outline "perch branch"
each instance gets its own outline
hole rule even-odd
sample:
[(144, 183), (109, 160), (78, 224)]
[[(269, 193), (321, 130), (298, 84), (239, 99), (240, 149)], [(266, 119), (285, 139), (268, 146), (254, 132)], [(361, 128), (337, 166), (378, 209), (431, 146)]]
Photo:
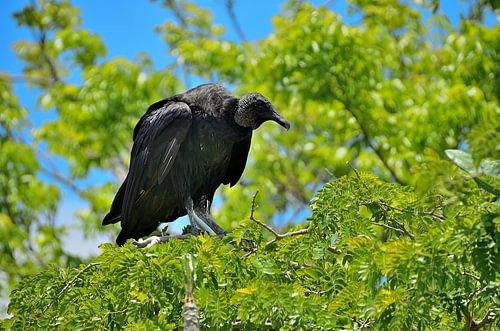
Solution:
[(191, 236), (192, 236), (191, 232), (186, 234), (167, 236), (152, 236), (146, 239), (133, 240), (133, 243), (136, 247), (141, 248), (149, 248), (157, 244), (165, 242), (171, 239), (178, 239), (183, 240)]
[(271, 245), (280, 240), (287, 237), (302, 235), (307, 233), (310, 231), (307, 228), (294, 231), (286, 232), (288, 233), (281, 234), (274, 230), (273, 228), (257, 219), (254, 216), (256, 196), (258, 195), (259, 191), (257, 190), (252, 199), (252, 204), (250, 218), (252, 221), (263, 227), (274, 235), (274, 239), (272, 239), (266, 243), (266, 247)]

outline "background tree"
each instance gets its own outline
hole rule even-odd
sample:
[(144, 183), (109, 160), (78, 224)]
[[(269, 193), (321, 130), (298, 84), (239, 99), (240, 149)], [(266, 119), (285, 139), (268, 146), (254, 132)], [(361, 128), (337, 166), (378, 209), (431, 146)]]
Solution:
[[(98, 261), (102, 264), (85, 270), (84, 274), (52, 268), (26, 280), (37, 286), (18, 288), (11, 306), (14, 326), (62, 324), (67, 327), (130, 327), (145, 320), (159, 326), (169, 320), (179, 324), (182, 274), (177, 269), (184, 253), (198, 253), (198, 286), (194, 293), (208, 325), (255, 327), (271, 323), (272, 327), (328, 325), (339, 327), (369, 324), (405, 328), (435, 328), (442, 325), (491, 326), (498, 295), (498, 208), (495, 204), (497, 171), (475, 171), (483, 159), (500, 160), (499, 56), (500, 34), (498, 25), (486, 26), (474, 10), (488, 15), (487, 8), (497, 8), (495, 2), (477, 2), (470, 7), (471, 19), (465, 17), (454, 27), (436, 1), (414, 3), (347, 1), (352, 16), (347, 21), (329, 7), (291, 0), (275, 18), (273, 34), (250, 43), (235, 17), (232, 0), (224, 3), (241, 40), (228, 40), (225, 27), (214, 24), (210, 11), (188, 1), (159, 1), (175, 17), (158, 28), (174, 61), (163, 70), (155, 70), (146, 53), (131, 61), (119, 58), (104, 61), (105, 47), (100, 37), (83, 28), (77, 9), (66, 1), (42, 0), (28, 5), (13, 17), (33, 32), (33, 40), (19, 41), (14, 47), (25, 64), (23, 77), (1, 74), (0, 230), (0, 264), (10, 285), (50, 263), (73, 267), (82, 261), (66, 253), (59, 242), (66, 229), (52, 223), (61, 187), (75, 191), (91, 207), (80, 212), (84, 234), (106, 231), (98, 225), (122, 176), (126, 173), (133, 125), (151, 102), (189, 87), (194, 80), (220, 81), (235, 88), (237, 94), (256, 90), (269, 97), (294, 127), (285, 135), (271, 126), (253, 140), (251, 157), (240, 186), (222, 192), (216, 218), (236, 230), (223, 243), (210, 237), (170, 243), (152, 253), (108, 247)], [(239, 227), (240, 220), (247, 217), (255, 190), (260, 190), (260, 218), (283, 228), (307, 219), (310, 200), (326, 182), (352, 172), (347, 160), (361, 173), (326, 185), (313, 203), (306, 234), (267, 245), (259, 224), (249, 221)], [(20, 77), (40, 92), (39, 106), (56, 111), (56, 118), (27, 133), (26, 112), (12, 92), (10, 82)], [(467, 174), (451, 168), (444, 151), (452, 147), (470, 151), (474, 181), (467, 180)], [(84, 188), (74, 183), (96, 170), (110, 170), (109, 182)], [(66, 177), (54, 163), (54, 155), (69, 163), (70, 175)], [(23, 298), (41, 296), (49, 282), (56, 284), (48, 297), (26, 303)], [(96, 291), (110, 288), (94, 308), (90, 307), (98, 295), (86, 285), (96, 283)], [(363, 171), (371, 171), (383, 180), (407, 186), (403, 188), (372, 178)], [(45, 184), (40, 174), (54, 178), (61, 186)], [(145, 273), (162, 284), (137, 279)], [(251, 287), (251, 276), (261, 281)], [(158, 254), (163, 260), (156, 260), (147, 254)], [(124, 284), (141, 287), (131, 291)], [(69, 76), (80, 75), (77, 84)], [(160, 287), (175, 284), (174, 289)]]

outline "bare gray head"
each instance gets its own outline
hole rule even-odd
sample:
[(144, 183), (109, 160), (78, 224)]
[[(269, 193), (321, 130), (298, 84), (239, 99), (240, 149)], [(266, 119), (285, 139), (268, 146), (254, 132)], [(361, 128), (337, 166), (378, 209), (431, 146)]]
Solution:
[(258, 93), (250, 93), (240, 98), (238, 103), (238, 107), (235, 113), (234, 120), (239, 126), (256, 129), (264, 122), (268, 120), (274, 121), (288, 130), (290, 127), (290, 123), (286, 120), (277, 112), (269, 101), (265, 97)]

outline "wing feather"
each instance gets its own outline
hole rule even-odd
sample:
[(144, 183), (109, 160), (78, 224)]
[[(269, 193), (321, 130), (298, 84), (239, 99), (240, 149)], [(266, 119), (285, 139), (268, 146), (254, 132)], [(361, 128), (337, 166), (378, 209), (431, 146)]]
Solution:
[(125, 232), (134, 228), (137, 221), (132, 215), (135, 209), (134, 206), (140, 197), (150, 190), (153, 186), (161, 184), (174, 164), (175, 158), (184, 139), (191, 125), (192, 119), (192, 114), (188, 105), (182, 102), (171, 102), (163, 105), (159, 109), (152, 111), (148, 117), (142, 119), (135, 131), (134, 143), (131, 154), (131, 161), (122, 210), (122, 227)]

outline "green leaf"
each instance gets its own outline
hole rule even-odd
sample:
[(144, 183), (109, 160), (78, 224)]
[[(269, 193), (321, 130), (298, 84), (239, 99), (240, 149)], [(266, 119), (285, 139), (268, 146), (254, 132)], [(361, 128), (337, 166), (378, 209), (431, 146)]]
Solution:
[(488, 161), (490, 160), (482, 160), (479, 166), (479, 171), (481, 174), (488, 175), (494, 177), (500, 177), (500, 160)]
[(475, 169), (472, 157), (470, 154), (458, 149), (448, 149), (445, 151), (447, 156), (459, 167), (463, 170), (471, 174), (473, 174), (475, 170)]

